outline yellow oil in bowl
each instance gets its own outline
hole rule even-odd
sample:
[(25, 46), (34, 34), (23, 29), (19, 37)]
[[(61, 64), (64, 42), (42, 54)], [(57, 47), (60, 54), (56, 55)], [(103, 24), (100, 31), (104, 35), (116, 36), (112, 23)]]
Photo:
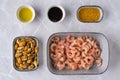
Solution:
[(19, 8), (17, 14), (18, 17), (20, 21), (25, 23), (30, 22), (34, 19), (34, 15), (35, 15), (33, 8), (29, 7), (25, 6), (27, 7), (23, 6)]

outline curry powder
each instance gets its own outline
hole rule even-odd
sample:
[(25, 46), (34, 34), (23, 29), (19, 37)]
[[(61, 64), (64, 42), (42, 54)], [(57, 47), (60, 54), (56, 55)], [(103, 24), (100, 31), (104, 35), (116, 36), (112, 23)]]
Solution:
[(99, 20), (100, 18), (100, 10), (97, 8), (80, 8), (78, 12), (78, 18), (80, 21), (87, 22), (95, 22)]

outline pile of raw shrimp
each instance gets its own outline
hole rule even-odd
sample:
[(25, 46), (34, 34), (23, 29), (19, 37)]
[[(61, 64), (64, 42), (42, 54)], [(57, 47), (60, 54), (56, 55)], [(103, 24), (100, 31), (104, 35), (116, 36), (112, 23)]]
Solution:
[(61, 36), (55, 36), (51, 39), (50, 50), (50, 56), (52, 60), (52, 63), (55, 68), (59, 70), (68, 69), (72, 70), (83, 69), (88, 70), (92, 67), (95, 62), (96, 62), (97, 66), (100, 67), (102, 66), (102, 59), (100, 58), (101, 52), (101, 50), (98, 42), (93, 38), (87, 35), (82, 36), (78, 37), (73, 36), (69, 35), (68, 35), (64, 38), (59, 37)]

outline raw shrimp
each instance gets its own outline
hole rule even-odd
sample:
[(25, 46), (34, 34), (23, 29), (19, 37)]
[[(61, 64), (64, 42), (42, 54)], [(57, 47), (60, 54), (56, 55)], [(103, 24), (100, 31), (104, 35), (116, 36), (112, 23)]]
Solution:
[(86, 56), (85, 52), (82, 52), (81, 55), (84, 59)]
[(74, 62), (79, 63), (81, 59), (81, 57), (79, 55), (78, 57), (74, 57), (73, 60)]
[(76, 39), (72, 41), (74, 42), (70, 45), (74, 46), (78, 46), (78, 40)]
[(60, 59), (64, 54), (60, 53), (51, 53), (51, 58), (55, 61)]
[(52, 60), (55, 67), (59, 70), (66, 69), (70, 69), (74, 70), (79, 69), (85, 69), (87, 70), (91, 68), (95, 61), (96, 61), (98, 67), (102, 66), (102, 59), (100, 58), (101, 52), (101, 50), (98, 42), (93, 38), (87, 35), (79, 37), (75, 37), (70, 35), (67, 35), (67, 37), (63, 39), (63, 37), (61, 40), (59, 36), (56, 36), (52, 38), (50, 48), (50, 56)]
[(86, 56), (85, 58), (85, 62), (88, 64), (93, 64), (94, 60), (95, 59), (91, 56)]
[(101, 50), (99, 49), (94, 49), (94, 52), (93, 50), (92, 55), (95, 59), (99, 58), (101, 54)]
[(101, 50), (97, 48), (96, 51), (96, 52), (98, 55), (99, 57), (101, 54)]
[(85, 60), (81, 60), (81, 66), (85, 69), (86, 68), (86, 64), (87, 64)]
[(68, 35), (66, 38), (67, 41), (70, 42), (71, 42), (71, 35)]
[(81, 52), (79, 51), (77, 51), (75, 55), (75, 57), (80, 57), (81, 56)]
[(82, 47), (83, 51), (87, 54), (90, 48), (88, 45), (86, 45)]
[(75, 37), (74, 37), (70, 35), (69, 34), (66, 38), (67, 41), (71, 43), (72, 42), (75, 40)]
[(74, 50), (77, 48), (75, 47), (71, 44), (69, 47), (69, 49)]
[(98, 67), (101, 67), (102, 65), (102, 59), (100, 58), (99, 57), (96, 61)]
[(77, 38), (76, 42), (79, 47), (81, 47), (83, 42)]
[(55, 36), (50, 40), (54, 43), (58, 43), (60, 41), (60, 37), (59, 36)]
[(64, 62), (60, 62), (60, 61), (55, 64), (57, 65), (55, 65), (58, 70), (61, 70), (65, 68), (65, 63)]
[(75, 55), (75, 53), (68, 52), (66, 53), (67, 57), (68, 58), (73, 58)]
[(91, 44), (92, 44), (92, 38), (87, 38), (86, 41)]
[(82, 38), (85, 42), (87, 37), (87, 36), (85, 35), (86, 36), (82, 36)]
[(73, 60), (69, 58), (67, 58), (65, 62), (66, 63), (68, 64), (73, 62)]
[(80, 43), (81, 44), (85, 41), (81, 38), (83, 37), (78, 37), (77, 39)]
[(61, 53), (59, 54), (64, 54), (64, 50), (62, 49), (56, 49), (55, 52), (57, 54)]
[(91, 43), (94, 48), (99, 48), (98, 42), (95, 40), (94, 39)]
[(53, 43), (52, 43), (50, 47), (50, 51), (53, 52), (55, 52), (56, 47), (57, 49), (57, 44)]
[(50, 54), (52, 60), (55, 61), (59, 60), (58, 59), (58, 56), (52, 53), (51, 52), (51, 56)]
[(81, 59), (78, 64), (77, 64), (79, 69), (82, 69), (83, 67), (81, 61)]
[(91, 48), (93, 49), (90, 49), (87, 55), (92, 56), (96, 55), (95, 54), (96, 49), (95, 48)]
[(92, 65), (91, 64), (87, 64), (85, 60), (81, 60), (82, 67), (87, 70), (89, 70), (90, 69)]
[(66, 41), (65, 39), (60, 41), (59, 41), (58, 45), (60, 46), (64, 46), (64, 45)]
[(78, 68), (77, 63), (72, 63), (71, 62), (70, 67), (72, 70), (76, 70)]
[(66, 56), (65, 55), (61, 57), (60, 56), (59, 61), (64, 62), (66, 60)]

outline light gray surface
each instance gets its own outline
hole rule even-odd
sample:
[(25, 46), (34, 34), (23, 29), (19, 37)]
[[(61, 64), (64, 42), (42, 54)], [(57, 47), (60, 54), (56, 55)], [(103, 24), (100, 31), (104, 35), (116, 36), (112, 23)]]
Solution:
[[(0, 5), (0, 46), (0, 80), (26, 80), (97, 80), (119, 80), (120, 78), (119, 73), (120, 75), (120, 56), (120, 38), (119, 34), (120, 30), (120, 15), (119, 17), (120, 11), (120, 4), (119, 6), (120, 1), (118, 0), (69, 0), (1, 0)], [(76, 32), (100, 32), (106, 35), (109, 41), (110, 45), (110, 62), (108, 70), (103, 74), (99, 75), (75, 75), (71, 76), (67, 75), (66, 76), (60, 75), (55, 75), (49, 72), (47, 68), (47, 61), (46, 50), (47, 40), (50, 35), (56, 32), (67, 32), (71, 31)], [(12, 43), (13, 39), (18, 36), (34, 36), (38, 38), (42, 43), (41, 47), (42, 49), (40, 58), (41, 62), (40, 68), (35, 71), (29, 72), (19, 72), (14, 69), (12, 63), (12, 54), (13, 56), (12, 49)], [(76, 14), (78, 8), (84, 5), (98, 5), (102, 7), (104, 11), (104, 17), (101, 23), (82, 23), (78, 21), (75, 14)], [(23, 5), (25, 4), (30, 4), (35, 8), (37, 15), (33, 23), (29, 24), (23, 24), (18, 21), (16, 17), (16, 11), (19, 6)], [(64, 7), (66, 11), (66, 16), (62, 23), (56, 24), (55, 24), (49, 21), (47, 17), (47, 12), (50, 6), (55, 5), (59, 4)]]

